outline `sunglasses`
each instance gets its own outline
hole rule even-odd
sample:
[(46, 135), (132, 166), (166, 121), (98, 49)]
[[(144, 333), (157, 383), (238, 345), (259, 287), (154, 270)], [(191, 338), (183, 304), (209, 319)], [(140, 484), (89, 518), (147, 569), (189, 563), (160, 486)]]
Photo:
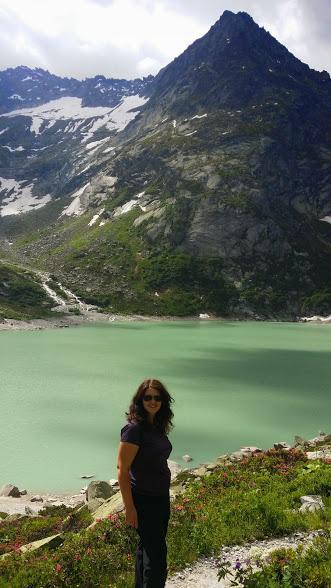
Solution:
[(149, 401), (153, 400), (153, 399), (157, 402), (161, 402), (162, 400), (161, 396), (159, 395), (151, 395), (147, 394), (143, 396), (143, 400), (148, 402)]

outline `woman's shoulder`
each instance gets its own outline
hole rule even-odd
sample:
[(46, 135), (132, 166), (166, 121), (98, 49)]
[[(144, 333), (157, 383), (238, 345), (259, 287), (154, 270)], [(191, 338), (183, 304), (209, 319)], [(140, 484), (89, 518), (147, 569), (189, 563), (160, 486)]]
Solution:
[(127, 442), (136, 443), (134, 444), (140, 445), (141, 443), (142, 433), (142, 429), (141, 424), (135, 421), (131, 421), (126, 424), (121, 430), (121, 440)]
[(141, 430), (142, 426), (141, 423), (140, 423), (136, 421), (128, 421), (123, 427), (122, 426), (121, 433), (125, 431), (134, 430)]

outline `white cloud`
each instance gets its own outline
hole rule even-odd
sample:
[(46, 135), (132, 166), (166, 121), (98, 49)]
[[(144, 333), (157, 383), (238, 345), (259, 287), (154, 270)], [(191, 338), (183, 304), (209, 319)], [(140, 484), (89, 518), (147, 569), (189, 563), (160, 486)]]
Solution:
[(130, 78), (154, 73), (183, 51), (190, 43), (207, 32), (225, 9), (247, 11), (260, 26), (264, 26), (296, 55), (317, 69), (328, 69), (330, 50), (328, 0), (314, 0), (313, 7), (310, 0), (279, 0), (274, 3), (258, 0), (206, 0), (157, 0), (56, 0), (0, 0), (0, 69), (21, 64), (47, 68), (53, 73), (81, 78), (101, 74), (111, 77), (121, 77)]
[(150, 73), (155, 74), (160, 70), (161, 66), (160, 62), (157, 60), (153, 58), (147, 57), (145, 57), (137, 63), (137, 69), (139, 73), (143, 76), (150, 74)]

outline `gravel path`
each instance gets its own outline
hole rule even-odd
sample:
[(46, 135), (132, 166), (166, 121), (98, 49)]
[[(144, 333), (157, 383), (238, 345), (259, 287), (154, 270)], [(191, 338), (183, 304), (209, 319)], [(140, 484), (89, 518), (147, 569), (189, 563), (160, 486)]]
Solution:
[(233, 566), (237, 560), (242, 562), (255, 556), (266, 557), (274, 550), (282, 547), (289, 548), (296, 548), (301, 544), (307, 545), (317, 536), (323, 534), (323, 531), (315, 531), (308, 533), (296, 533), (290, 536), (276, 539), (264, 540), (223, 548), (219, 558), (208, 558), (202, 559), (169, 578), (166, 584), (166, 588), (231, 588), (230, 578), (217, 581), (218, 562), (222, 559), (229, 560)]

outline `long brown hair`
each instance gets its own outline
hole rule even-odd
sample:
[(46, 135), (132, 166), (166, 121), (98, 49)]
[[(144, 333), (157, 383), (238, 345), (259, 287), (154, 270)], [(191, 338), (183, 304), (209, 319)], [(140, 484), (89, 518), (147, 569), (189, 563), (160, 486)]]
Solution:
[(162, 433), (167, 433), (172, 429), (173, 425), (172, 423), (173, 413), (170, 406), (173, 401), (173, 399), (163, 384), (159, 380), (153, 379), (146, 379), (141, 383), (132, 399), (127, 416), (129, 422), (135, 421), (142, 424), (149, 425), (148, 414), (143, 405), (143, 396), (152, 389), (157, 391), (160, 395), (162, 400), (160, 410), (155, 415), (153, 425), (157, 427)]

